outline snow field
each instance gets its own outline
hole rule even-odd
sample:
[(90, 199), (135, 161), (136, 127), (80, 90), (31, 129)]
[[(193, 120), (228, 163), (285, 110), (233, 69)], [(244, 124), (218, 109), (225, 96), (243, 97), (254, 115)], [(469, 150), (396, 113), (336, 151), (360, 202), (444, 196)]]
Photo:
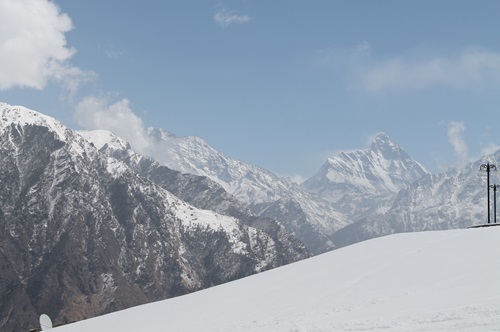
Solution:
[(58, 328), (59, 332), (118, 331), (496, 331), (500, 331), (500, 226), (490, 228), (399, 234), (367, 241), (233, 282), (188, 295), (133, 308)]

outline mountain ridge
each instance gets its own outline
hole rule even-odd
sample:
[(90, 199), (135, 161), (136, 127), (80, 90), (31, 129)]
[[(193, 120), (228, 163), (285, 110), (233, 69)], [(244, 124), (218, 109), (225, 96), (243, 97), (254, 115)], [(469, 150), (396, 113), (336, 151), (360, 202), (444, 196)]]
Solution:
[(158, 129), (149, 128), (148, 133), (157, 139), (159, 154), (168, 156), (159, 162), (174, 169), (208, 177), (222, 185), (230, 193), (249, 206), (252, 212), (260, 216), (276, 219), (306, 244), (311, 251), (316, 254), (330, 250), (338, 246), (332, 238), (333, 234), (373, 213), (388, 211), (398, 192), (419, 178), (430, 173), (421, 164), (415, 161), (385, 133), (380, 133), (374, 137), (368, 149), (343, 152), (328, 159), (316, 174), (299, 185), (275, 175), (268, 171), (241, 161), (233, 160), (212, 148), (201, 138), (186, 137), (180, 138), (171, 133)]
[[(250, 207), (254, 213), (281, 221), (290, 232), (296, 235), (316, 254), (374, 237), (400, 232), (464, 227), (479, 222), (483, 208), (479, 202), (485, 199), (476, 176), (472, 176), (463, 187), (465, 191), (456, 193), (462, 185), (456, 185), (454, 192), (449, 192), (447, 188), (454, 187), (454, 183), (463, 183), (463, 178), (475, 173), (476, 162), (459, 170), (459, 176), (453, 168), (438, 174), (433, 174), (417, 161), (413, 160), (392, 138), (382, 132), (374, 137), (368, 148), (341, 152), (335, 156), (328, 158), (318, 172), (300, 185), (282, 186), (274, 192), (279, 196), (258, 196), (267, 197), (265, 201), (259, 200), (255, 204), (251, 200), (251, 195), (243, 195), (245, 203), (250, 200)], [(259, 183), (254, 186), (251, 181), (266, 180), (264, 176), (245, 177), (251, 187), (238, 189), (254, 192), (273, 186), (276, 182), (284, 179), (271, 177), (273, 183)], [(183, 149), (183, 158), (190, 158), (190, 165), (197, 165), (198, 155), (195, 150)], [(430, 213), (419, 211), (414, 205), (417, 200), (423, 206), (433, 205)], [(170, 145), (175, 145), (176, 135), (169, 134)], [(483, 157), (483, 162), (499, 160), (493, 156)], [(200, 157), (204, 169), (210, 165)], [(448, 195), (456, 198), (453, 202), (444, 198)], [(463, 221), (456, 221), (460, 214), (464, 215)], [(174, 155), (178, 153), (173, 148), (170, 152)], [(411, 203), (411, 197), (420, 197)], [(259, 173), (259, 169), (254, 167), (253, 172)], [(443, 197), (436, 200), (437, 194)], [(213, 148), (211, 153), (217, 153)], [(414, 225), (409, 220), (415, 220)], [(224, 164), (231, 165), (231, 161)]]
[(79, 131), (82, 136), (99, 147), (99, 152), (122, 161), (132, 168), (136, 173), (149, 180), (187, 202), (199, 208), (212, 210), (218, 213), (234, 217), (240, 220), (246, 225), (260, 229), (271, 236), (280, 250), (291, 255), (302, 251), (301, 258), (307, 257), (307, 253), (303, 245), (294, 239), (281, 224), (272, 219), (255, 216), (246, 205), (227, 193), (222, 186), (206, 177), (175, 171), (149, 158), (140, 155), (133, 151), (128, 143), (111, 133), (102, 131)]
[(335, 230), (341, 228), (348, 223), (342, 215), (330, 207), (328, 202), (301, 189), (299, 185), (285, 178), (281, 178), (269, 171), (258, 166), (247, 164), (238, 160), (233, 160), (212, 148), (203, 139), (196, 137), (186, 137), (180, 138), (161, 129), (155, 129), (149, 128), (147, 132), (155, 137), (157, 149), (156, 154), (167, 157), (156, 159), (160, 164), (176, 170), (202, 176), (206, 176), (218, 183), (229, 193), (248, 206), (253, 213), (259, 216), (274, 219), (284, 225), (288, 231), (301, 240), (310, 251), (317, 254), (333, 249), (335, 246), (327, 236)]
[[(122, 161), (99, 152), (96, 147), (80, 135), (55, 120), (28, 109), (0, 104), (0, 181), (5, 189), (0, 195), (0, 251), (2, 274), (0, 285), (0, 329), (25, 330), (36, 321), (37, 314), (44, 312), (61, 320), (77, 320), (160, 299), (180, 295), (235, 279), (310, 256), (300, 244), (292, 245), (286, 237), (266, 233), (264, 226), (258, 228), (245, 224), (237, 218), (194, 207), (138, 174)], [(289, 250), (278, 253), (280, 248)]]

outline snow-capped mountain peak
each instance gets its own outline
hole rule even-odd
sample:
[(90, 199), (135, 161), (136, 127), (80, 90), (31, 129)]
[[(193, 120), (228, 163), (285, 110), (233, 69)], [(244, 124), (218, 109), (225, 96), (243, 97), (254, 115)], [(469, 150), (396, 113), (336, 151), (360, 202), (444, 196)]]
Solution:
[(56, 134), (57, 138), (62, 141), (66, 141), (66, 133), (68, 129), (61, 123), (53, 118), (21, 106), (13, 106), (6, 103), (0, 102), (0, 110), (1, 114), (0, 129), (4, 130), (5, 126), (9, 126), (12, 124), (27, 125), (36, 125), (45, 127)]
[(389, 208), (392, 200), (399, 191), (405, 188), (415, 181), (428, 174), (424, 167), (414, 160), (392, 139), (384, 133), (379, 133), (372, 141), (369, 148), (362, 150), (358, 150), (342, 152), (333, 157), (329, 158), (315, 175), (304, 182), (301, 187), (331, 202), (337, 210), (343, 212), (348, 219), (355, 221), (375, 211), (384, 211)]
[(170, 138), (176, 138), (176, 135), (163, 129), (159, 128), (156, 128), (150, 127), (146, 129), (146, 133), (150, 136), (158, 140), (167, 140)]
[(373, 193), (385, 194), (397, 192), (413, 181), (428, 173), (424, 167), (413, 159), (385, 133), (379, 133), (372, 141), (369, 149), (363, 150), (356, 150), (348, 152), (342, 152), (331, 158), (329, 158), (317, 174), (305, 182), (305, 187), (314, 190), (315, 185), (328, 184), (346, 184), (364, 188)]
[(93, 143), (96, 148), (100, 150), (107, 145), (108, 147), (116, 150), (131, 149), (130, 144), (123, 139), (115, 135), (111, 132), (106, 130), (94, 130), (90, 131), (76, 131), (87, 140)]
[(70, 147), (72, 158), (76, 158), (84, 156), (94, 156), (97, 152), (96, 148), (85, 139), (72, 130), (67, 127), (59, 121), (51, 117), (25, 107), (19, 106), (12, 106), (6, 103), (0, 102), (0, 133), (9, 131), (13, 125), (16, 129), (17, 135), (12, 136), (12, 131), (10, 138), (11, 143), (16, 146), (22, 143), (16, 141), (15, 137), (23, 136), (22, 132), (29, 126), (34, 127), (38, 127), (43, 131), (47, 131), (53, 134), (55, 139), (66, 144)]
[(398, 144), (391, 138), (383, 132), (381, 132), (375, 136), (370, 145), (370, 151), (379, 151), (388, 157), (392, 155), (404, 152)]

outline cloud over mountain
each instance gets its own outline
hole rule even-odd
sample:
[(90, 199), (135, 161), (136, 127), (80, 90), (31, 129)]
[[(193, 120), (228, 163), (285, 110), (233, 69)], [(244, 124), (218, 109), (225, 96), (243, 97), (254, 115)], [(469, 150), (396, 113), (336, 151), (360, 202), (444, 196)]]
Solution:
[(81, 101), (77, 106), (74, 115), (78, 123), (84, 128), (88, 130), (92, 130), (101, 129), (108, 130), (130, 142), (134, 149), (139, 152), (146, 155), (150, 155), (152, 142), (150, 138), (145, 133), (145, 127), (142, 119), (135, 114), (131, 108), (129, 100), (125, 99), (112, 103), (105, 98), (101, 98), (93, 96), (88, 96)]

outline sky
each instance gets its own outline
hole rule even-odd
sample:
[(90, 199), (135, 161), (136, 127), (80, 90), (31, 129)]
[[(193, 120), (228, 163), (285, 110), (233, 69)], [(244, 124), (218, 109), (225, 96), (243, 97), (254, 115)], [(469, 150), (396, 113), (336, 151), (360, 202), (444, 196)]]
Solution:
[(463, 165), (499, 148), (500, 116), (500, 22), (500, 2), (496, 0), (464, 1), (459, 0), (423, 1), (316, 0), (268, 1), (261, 0), (193, 1), (0, 0), (0, 101), (30, 108), (54, 117), (74, 129), (109, 129), (139, 147), (144, 139), (139, 132), (145, 127), (160, 127), (179, 136), (199, 136), (228, 157), (263, 167), (279, 175), (300, 179), (312, 176), (328, 158), (341, 151), (367, 148), (372, 137), (384, 131), (415, 159), (435, 173)]

